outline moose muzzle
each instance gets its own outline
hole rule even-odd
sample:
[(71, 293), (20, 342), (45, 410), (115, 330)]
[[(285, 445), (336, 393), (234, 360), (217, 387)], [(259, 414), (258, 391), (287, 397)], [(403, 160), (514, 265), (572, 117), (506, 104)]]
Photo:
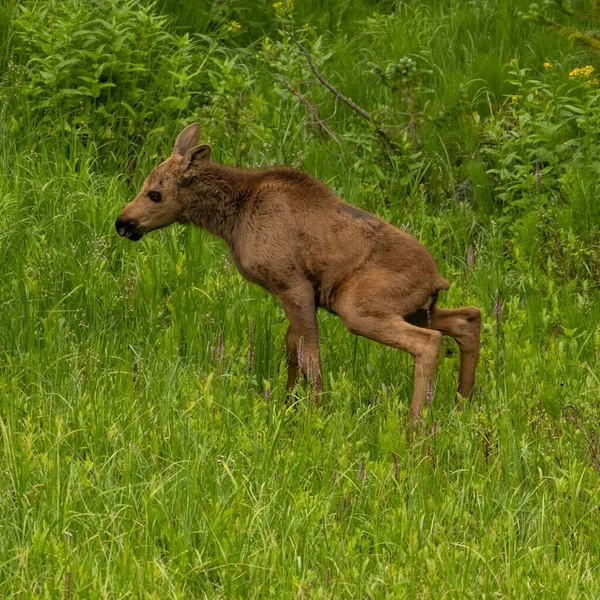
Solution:
[(119, 216), (115, 223), (115, 227), (119, 235), (127, 238), (133, 241), (138, 241), (144, 234), (138, 220), (134, 218)]

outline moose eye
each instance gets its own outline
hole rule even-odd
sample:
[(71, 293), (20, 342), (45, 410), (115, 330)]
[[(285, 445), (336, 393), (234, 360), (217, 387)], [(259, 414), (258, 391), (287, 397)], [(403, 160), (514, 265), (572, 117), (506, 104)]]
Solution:
[(161, 193), (157, 191), (149, 191), (147, 195), (149, 195), (148, 196), (152, 202), (160, 202), (161, 200)]

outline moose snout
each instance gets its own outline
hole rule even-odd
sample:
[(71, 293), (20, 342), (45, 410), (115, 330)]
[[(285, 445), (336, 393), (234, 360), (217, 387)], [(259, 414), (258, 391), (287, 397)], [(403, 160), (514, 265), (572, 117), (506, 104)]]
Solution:
[(115, 223), (115, 227), (119, 235), (127, 238), (133, 241), (137, 241), (143, 236), (143, 232), (139, 222), (137, 219), (129, 217), (119, 216)]

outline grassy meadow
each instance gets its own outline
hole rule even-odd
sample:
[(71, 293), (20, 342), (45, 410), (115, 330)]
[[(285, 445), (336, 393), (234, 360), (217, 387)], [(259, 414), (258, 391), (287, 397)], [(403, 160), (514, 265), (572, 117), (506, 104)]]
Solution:
[[(522, 0), (250, 2), (46, 0), (16, 0), (0, 10), (0, 598), (86, 599), (391, 598), (600, 598), (600, 116), (599, 57), (591, 41), (547, 25), (543, 18), (584, 33), (598, 28), (597, 3), (574, 1), (569, 15), (558, 4), (539, 10)], [(285, 316), (274, 298), (243, 280), (229, 260), (224, 243), (199, 230), (176, 225), (131, 243), (118, 237), (113, 221), (153, 167), (170, 153), (177, 132), (197, 119), (217, 161), (245, 166), (294, 165), (316, 175), (349, 201), (414, 234), (429, 248), (452, 287), (440, 296), (440, 306), (478, 305), (482, 311), (482, 348), (474, 398), (457, 406), (458, 347), (445, 339), (431, 404), (425, 412), (419, 436), (409, 444), (405, 435), (413, 380), (411, 356), (351, 335), (334, 315), (319, 314), (326, 395), (316, 407), (305, 384), (297, 386), (292, 404), (285, 404)], [(318, 83), (285, 27), (308, 48), (324, 77), (369, 112), (394, 143), (387, 145), (369, 124)], [(337, 139), (324, 131), (298, 95), (312, 106)]]

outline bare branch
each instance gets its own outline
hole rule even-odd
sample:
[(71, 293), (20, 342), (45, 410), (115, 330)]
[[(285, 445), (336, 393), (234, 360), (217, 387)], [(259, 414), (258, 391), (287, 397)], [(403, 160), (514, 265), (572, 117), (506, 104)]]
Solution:
[(328, 89), (339, 99), (368, 121), (374, 125), (375, 131), (390, 147), (394, 147), (394, 143), (387, 133), (382, 129), (370, 113), (369, 113), (346, 96), (326, 80), (324, 78), (314, 65), (311, 54), (306, 49), (299, 40), (295, 38), (288, 26), (284, 26), (286, 31), (292, 40), (304, 55), (310, 68), (313, 72), (320, 83)]
[(570, 26), (564, 26), (540, 13), (534, 18), (529, 19), (533, 22), (541, 25), (547, 29), (558, 33), (558, 34), (567, 38), (574, 44), (578, 44), (596, 52), (600, 52), (600, 41), (594, 32), (584, 32)]
[(306, 98), (283, 77), (279, 78), (280, 83), (286, 87), (293, 95), (297, 97), (308, 110), (319, 127), (324, 131), (339, 145), (341, 144), (333, 131), (329, 128), (319, 116), (316, 107), (309, 102)]

